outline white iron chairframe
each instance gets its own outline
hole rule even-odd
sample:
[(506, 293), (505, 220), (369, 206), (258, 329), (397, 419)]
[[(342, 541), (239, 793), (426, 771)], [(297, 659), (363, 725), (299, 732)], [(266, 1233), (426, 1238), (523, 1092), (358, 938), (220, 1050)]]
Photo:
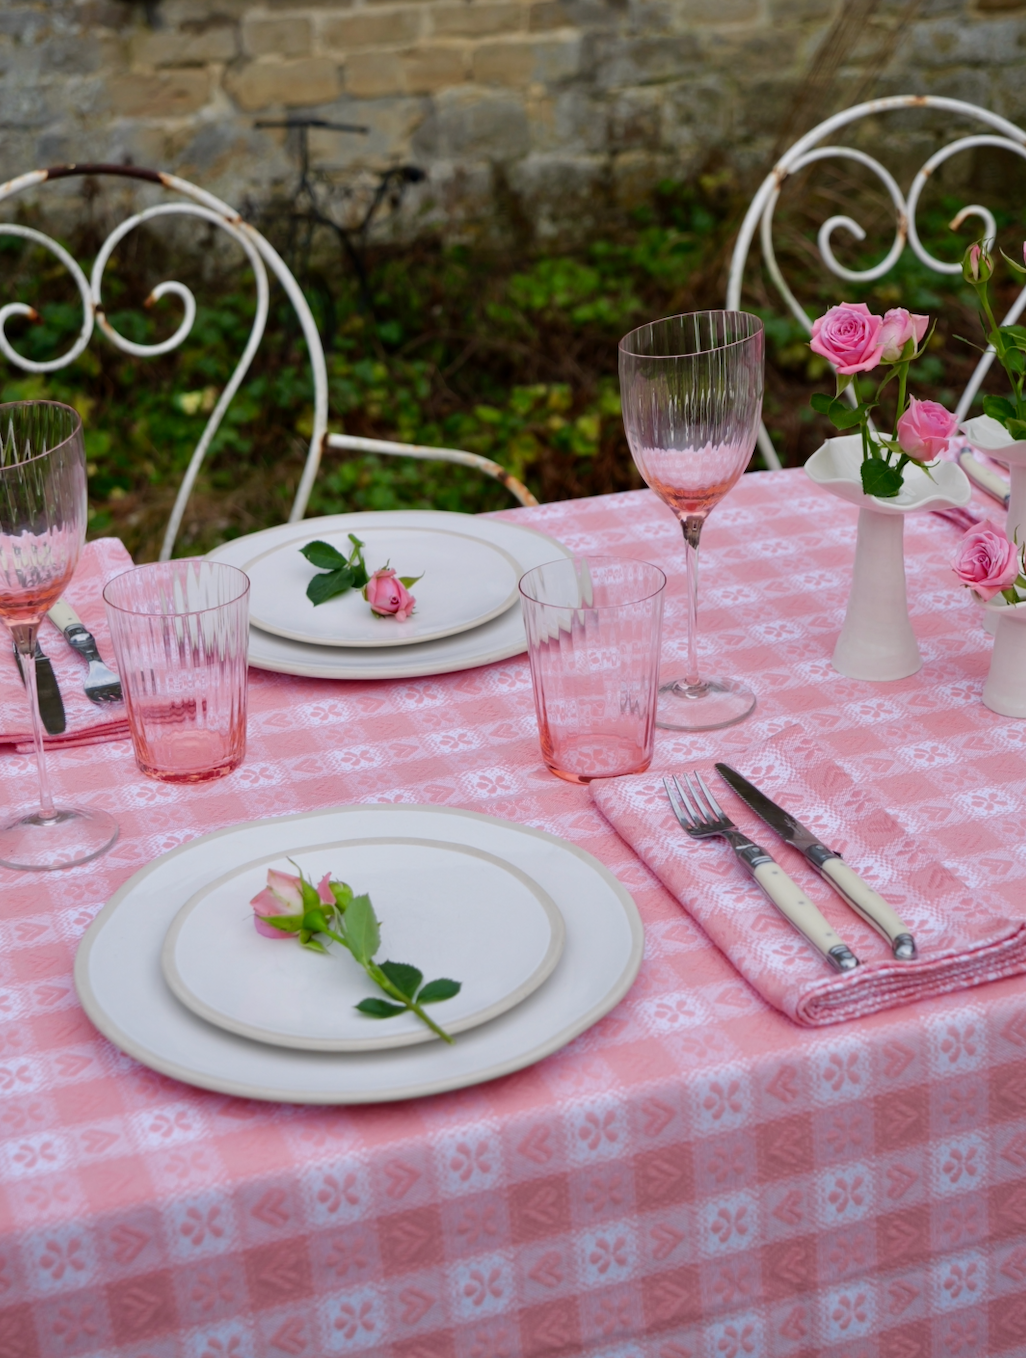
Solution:
[(79, 336), (63, 355), (44, 361), (29, 360), (15, 350), (5, 332), (7, 320), (15, 315), (38, 319), (34, 308), (16, 301), (0, 307), (0, 353), (12, 364), (29, 373), (48, 373), (68, 366), (86, 349), (96, 325), (118, 350), (139, 357), (152, 357), (173, 351), (190, 335), (196, 314), (196, 301), (190, 289), (176, 281), (161, 282), (152, 290), (144, 306), (171, 294), (181, 301), (184, 314), (174, 334), (156, 344), (138, 344), (117, 333), (106, 316), (101, 298), (104, 272), (115, 247), (132, 229), (160, 217), (183, 216), (210, 223), (225, 232), (241, 247), (254, 273), (257, 297), (256, 312), (244, 352), (216, 402), (186, 470), (164, 536), (159, 560), (169, 560), (196, 478), (224, 416), (242, 382), (263, 337), (269, 306), (268, 266), (279, 281), (299, 317), (311, 364), (314, 390), (313, 426), (304, 468), (288, 520), (295, 523), (303, 518), (325, 448), (448, 461), (468, 466), (499, 480), (523, 506), (538, 503), (524, 485), (500, 464), (473, 452), (328, 433), (328, 384), (324, 352), (313, 316), (296, 278), (269, 242), (233, 208), (194, 184), (170, 174), (134, 166), (99, 164), (74, 164), (33, 171), (0, 184), (0, 202), (53, 180), (82, 176), (117, 176), (154, 184), (189, 201), (158, 203), (128, 217), (111, 232), (98, 252), (88, 280), (78, 263), (60, 243), (32, 227), (0, 221), (0, 235), (23, 237), (49, 250), (68, 271), (78, 290), (84, 312)]
[[(757, 227), (766, 269), (791, 314), (811, 334), (812, 322), (783, 279), (775, 254), (772, 237), (774, 213), (785, 181), (812, 163), (837, 157), (861, 164), (876, 174), (887, 190), (897, 214), (896, 236), (885, 258), (862, 272), (848, 269), (837, 261), (830, 244), (833, 232), (841, 227), (857, 240), (864, 240), (866, 232), (855, 220), (842, 214), (823, 221), (817, 236), (818, 249), (828, 269), (838, 278), (865, 283), (885, 276), (908, 245), (923, 264), (938, 273), (953, 275), (961, 273), (961, 259), (949, 263), (935, 258), (923, 246), (916, 230), (916, 211), (923, 188), (940, 165), (963, 150), (984, 146), (1006, 149), (1026, 159), (1026, 131), (989, 110), (951, 98), (938, 96), (898, 95), (865, 102), (833, 115), (800, 138), (778, 161), (757, 192), (742, 224), (733, 252), (726, 296), (726, 309), (740, 309), (744, 271)], [(985, 124), (994, 131), (957, 138), (932, 154), (916, 174), (906, 197), (889, 171), (875, 158), (856, 148), (820, 143), (837, 130), (863, 118), (893, 111), (924, 108), (943, 110)], [(995, 356), (990, 347), (980, 359), (957, 405), (956, 416), (963, 421)], [(981, 237), (992, 241), (997, 234), (993, 214), (981, 204), (963, 206), (949, 225), (955, 231), (967, 218), (976, 217), (982, 224)], [(768, 468), (777, 470), (782, 465), (764, 424), (759, 430), (758, 445)], [(1014, 324), (1026, 306), (1026, 291), (1024, 287), (1002, 323)]]

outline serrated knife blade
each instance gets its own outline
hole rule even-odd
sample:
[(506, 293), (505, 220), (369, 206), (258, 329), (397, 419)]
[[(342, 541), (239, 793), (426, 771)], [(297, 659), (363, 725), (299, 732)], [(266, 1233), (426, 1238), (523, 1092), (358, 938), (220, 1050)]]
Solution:
[(729, 765), (716, 763), (716, 771), (741, 799), (786, 842), (803, 854), (810, 864), (864, 920), (887, 940), (896, 960), (912, 960), (917, 954), (915, 940), (907, 926), (885, 899), (864, 881), (837, 853), (826, 846), (805, 826)]

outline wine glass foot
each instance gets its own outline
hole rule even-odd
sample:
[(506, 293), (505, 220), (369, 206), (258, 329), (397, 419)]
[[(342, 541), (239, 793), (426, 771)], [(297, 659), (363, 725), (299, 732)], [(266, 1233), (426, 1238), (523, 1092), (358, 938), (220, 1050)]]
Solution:
[(682, 679), (662, 685), (659, 690), (656, 724), (661, 730), (698, 731), (719, 729), (739, 722), (748, 716), (756, 705), (756, 696), (747, 686), (736, 680), (717, 678), (691, 685)]
[(105, 852), (114, 844), (119, 832), (117, 822), (107, 813), (99, 809), (58, 807), (51, 818), (44, 818), (38, 810), (31, 811), (0, 827), (0, 865), (20, 870), (41, 871), (69, 868), (86, 862)]

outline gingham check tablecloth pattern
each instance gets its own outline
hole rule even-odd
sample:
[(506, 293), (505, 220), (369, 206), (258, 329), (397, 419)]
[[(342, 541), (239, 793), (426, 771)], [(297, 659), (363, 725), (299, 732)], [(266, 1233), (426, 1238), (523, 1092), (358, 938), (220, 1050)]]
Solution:
[[(1016, 978), (828, 1029), (801, 1030), (760, 1000), (603, 819), (584, 790), (558, 782), (541, 766), (526, 658), (411, 682), (332, 683), (252, 673), (249, 757), (233, 776), (204, 788), (169, 788), (139, 776), (124, 741), (52, 755), (57, 792), (93, 800), (119, 817), (123, 836), (109, 855), (79, 870), (40, 878), (0, 870), (0, 1358), (268, 1358), (363, 1353), (395, 1358), (750, 1358), (914, 1358), (1026, 1353), (1026, 983)], [(420, 1102), (352, 1110), (272, 1106), (197, 1091), (145, 1070), (99, 1038), (79, 1009), (71, 983), (72, 958), (83, 929), (119, 883), (158, 853), (230, 822), (346, 802), (387, 800), (460, 805), (541, 827), (596, 853), (634, 893), (647, 926), (646, 958), (634, 990), (611, 1015), (557, 1056), (502, 1081)], [(869, 780), (910, 832), (929, 827), (949, 869), (1006, 915), (1026, 914), (1026, 725), (994, 716), (979, 703), (989, 646), (972, 603), (945, 572), (958, 531), (929, 515), (907, 522), (908, 587), (925, 663), (917, 677), (877, 687), (835, 675), (828, 661), (843, 613), (856, 513), (810, 486), (799, 471), (746, 476), (710, 519), (704, 553), (702, 654), (713, 667), (748, 677), (760, 697), (753, 719), (716, 737), (658, 736), (659, 767), (736, 754), (798, 721), (853, 778)], [(680, 529), (647, 491), (512, 512), (574, 548), (626, 553), (676, 566)], [(33, 784), (29, 758), (0, 757), (4, 806), (20, 804)], [(683, 596), (674, 574), (666, 623), (666, 669), (683, 655)]]

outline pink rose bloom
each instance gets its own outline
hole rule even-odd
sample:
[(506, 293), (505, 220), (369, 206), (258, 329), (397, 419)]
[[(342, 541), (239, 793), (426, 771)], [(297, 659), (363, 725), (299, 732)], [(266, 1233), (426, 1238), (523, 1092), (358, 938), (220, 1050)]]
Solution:
[(374, 572), (365, 587), (364, 594), (373, 612), (380, 616), (394, 616), (399, 623), (407, 620), (414, 608), (416, 601), (397, 576), (395, 570), (390, 568), (383, 568)]
[(971, 588), (985, 600), (990, 599), (1013, 584), (1021, 570), (1021, 551), (989, 519), (969, 530), (960, 542), (952, 562), (952, 568), (960, 581)]
[(916, 349), (925, 335), (929, 325), (929, 317), (911, 314), (903, 308), (887, 310), (884, 316), (880, 337), (882, 348), (881, 359), (886, 362), (896, 362), (901, 356), (903, 349), (910, 339), (914, 340)]
[(828, 359), (840, 375), (848, 375), (874, 368), (880, 363), (883, 347), (881, 336), (884, 324), (883, 319), (870, 313), (866, 304), (843, 303), (834, 307), (813, 323), (810, 349)]
[(915, 460), (922, 462), (931, 462), (947, 450), (949, 440), (957, 428), (957, 418), (939, 403), (931, 401), (920, 401), (910, 396), (908, 408), (897, 422), (897, 439), (902, 451)]
[[(269, 938), (282, 939), (291, 937), (291, 935), (264, 922), (259, 916), (292, 915), (302, 914), (304, 910), (301, 888), (301, 877), (269, 868), (267, 876), (268, 884), (251, 902), (255, 917), (254, 922), (258, 933)], [(330, 873), (324, 876), (317, 888), (319, 899), (324, 904), (334, 904), (334, 899), (328, 886)]]

